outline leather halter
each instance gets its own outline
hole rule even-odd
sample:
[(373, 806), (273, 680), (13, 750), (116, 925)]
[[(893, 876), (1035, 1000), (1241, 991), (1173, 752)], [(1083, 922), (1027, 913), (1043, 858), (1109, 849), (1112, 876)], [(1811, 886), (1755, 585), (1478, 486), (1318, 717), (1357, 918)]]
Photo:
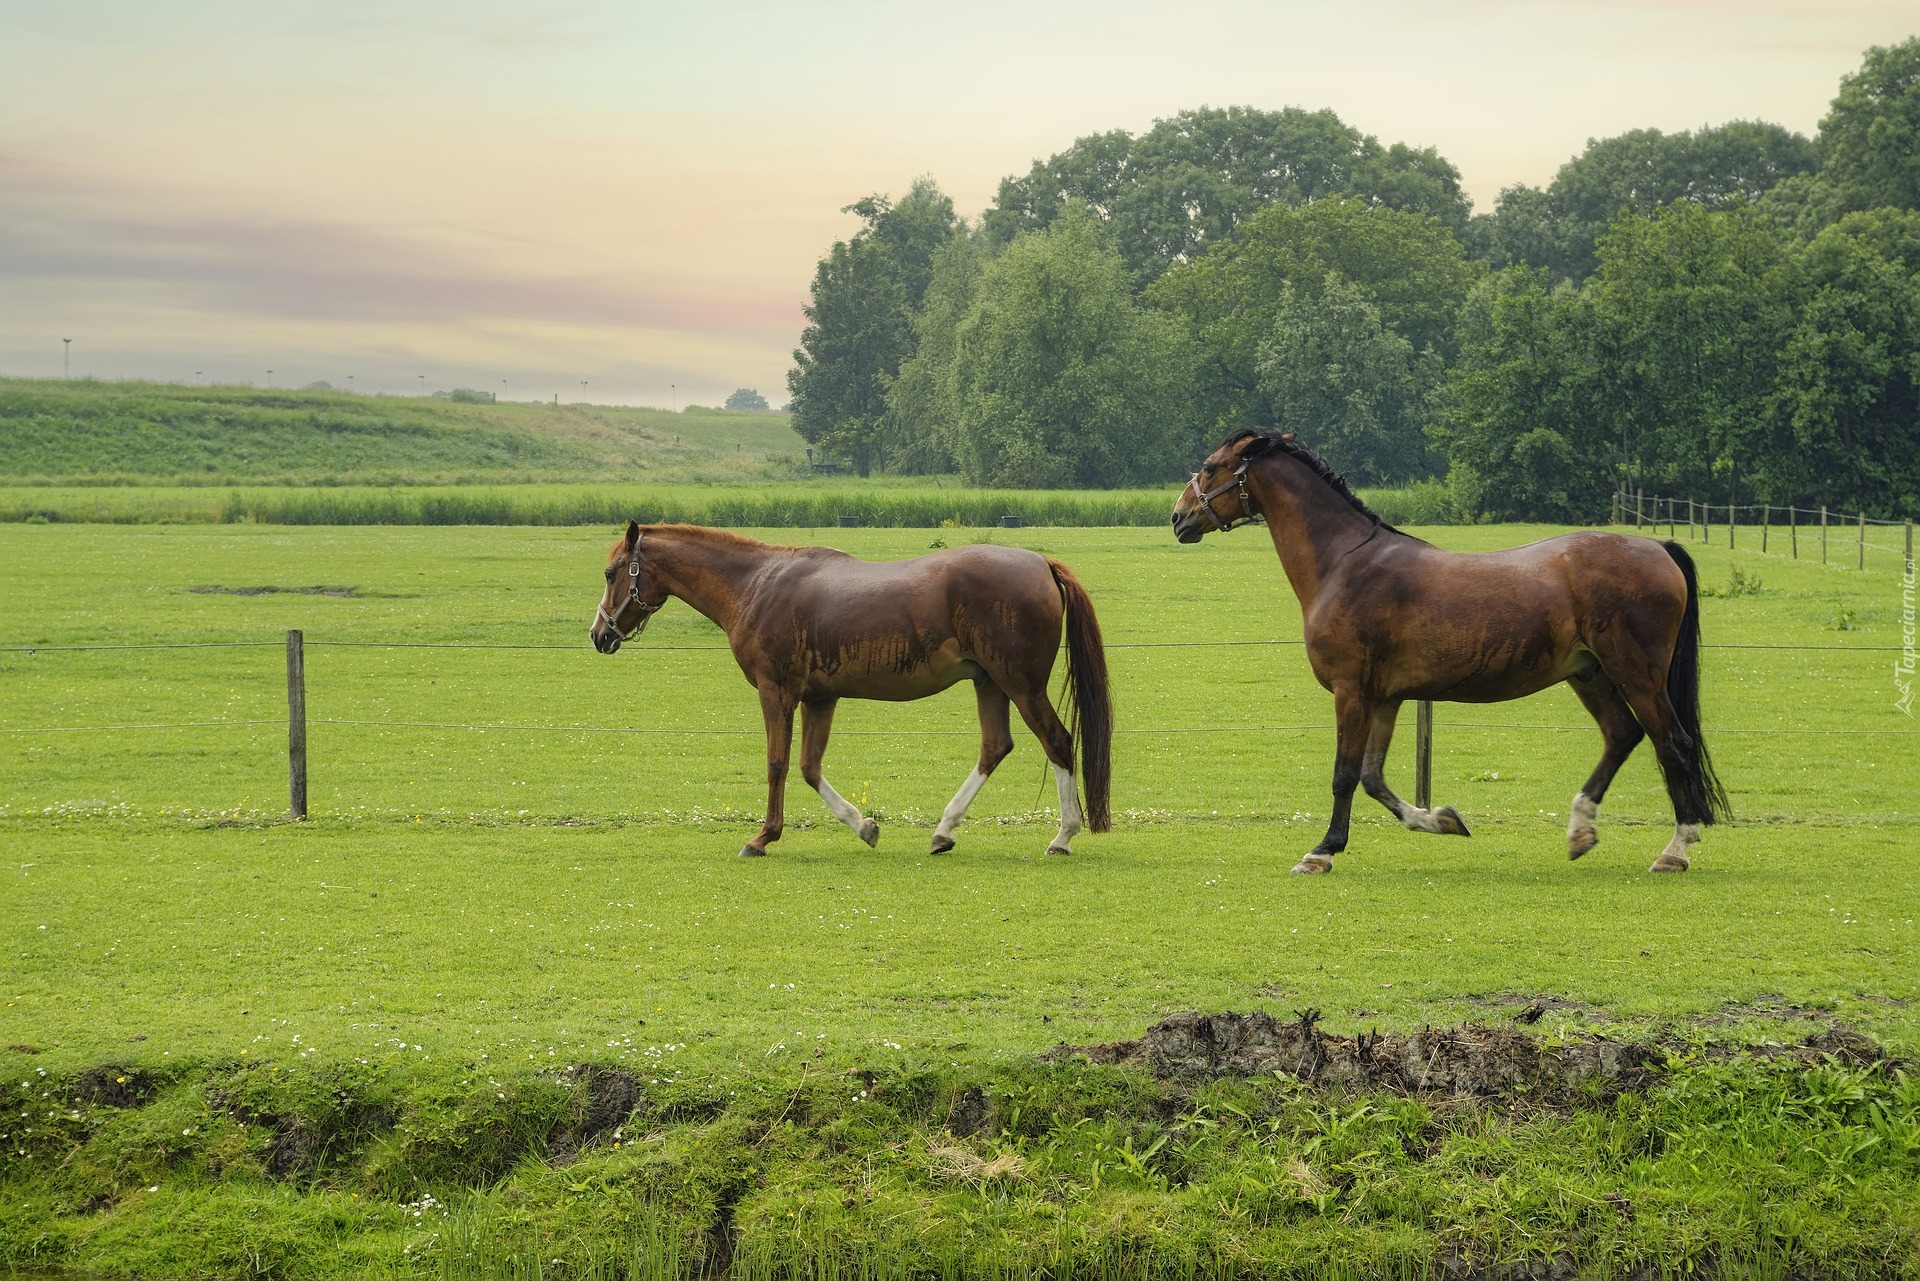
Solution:
[[(642, 532), (629, 550), (628, 576), (629, 589), (626, 601), (609, 616), (603, 602), (596, 610), (596, 622), (602, 622), (624, 642), (644, 631), (653, 613), (663, 606), (650, 605), (641, 600), (638, 580), (640, 569), (639, 545), (644, 536)], [(631, 630), (623, 631), (616, 620), (630, 609), (637, 607), (641, 612), (639, 621)]]
[[(1200, 489), (1200, 478), (1203, 473), (1197, 470), (1188, 485), (1198, 500), (1200, 509), (1220, 533), (1247, 524), (1264, 522), (1264, 516), (1254, 506), (1245, 485), (1249, 461), (1242, 459), (1229, 479), (1213, 490), (1203, 493)], [(1237, 488), (1242, 510), (1241, 516), (1229, 522), (1222, 522), (1212, 508), (1212, 501)]]

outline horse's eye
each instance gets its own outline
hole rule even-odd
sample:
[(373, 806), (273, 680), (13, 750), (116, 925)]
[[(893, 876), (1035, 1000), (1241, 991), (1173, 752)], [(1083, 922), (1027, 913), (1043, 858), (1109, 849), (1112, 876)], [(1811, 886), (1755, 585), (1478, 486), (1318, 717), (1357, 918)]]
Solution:
[(614, 577), (614, 572), (612, 568), (607, 568), (604, 572), (605, 580), (609, 583), (611, 583)]

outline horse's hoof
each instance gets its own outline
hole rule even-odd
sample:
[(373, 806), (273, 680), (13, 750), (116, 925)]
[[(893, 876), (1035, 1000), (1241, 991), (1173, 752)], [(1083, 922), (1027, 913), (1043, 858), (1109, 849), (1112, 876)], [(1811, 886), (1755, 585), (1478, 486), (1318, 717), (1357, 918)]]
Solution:
[(1683, 872), (1687, 871), (1690, 865), (1690, 860), (1683, 854), (1663, 853), (1650, 867), (1650, 872), (1656, 873)]
[(1066, 846), (1057, 844), (1050, 844), (1044, 852), (1048, 855), (1066, 856), (1071, 854), (1070, 848)]
[(937, 833), (932, 839), (929, 852), (932, 855), (944, 854), (955, 848), (955, 841), (950, 837)]
[(1438, 823), (1442, 833), (1465, 837), (1470, 836), (1470, 832), (1457, 810), (1450, 806), (1442, 806), (1434, 811), (1434, 816)]
[(1319, 855), (1309, 854), (1291, 869), (1293, 874), (1304, 875), (1320, 875), (1329, 873), (1334, 869), (1331, 858)]
[(742, 847), (737, 857), (746, 858), (766, 857), (767, 851), (748, 844)]
[(1597, 832), (1590, 829), (1568, 837), (1568, 860), (1577, 860), (1597, 846), (1598, 840)]
[(869, 847), (877, 847), (880, 830), (876, 821), (870, 818), (863, 820), (857, 834)]

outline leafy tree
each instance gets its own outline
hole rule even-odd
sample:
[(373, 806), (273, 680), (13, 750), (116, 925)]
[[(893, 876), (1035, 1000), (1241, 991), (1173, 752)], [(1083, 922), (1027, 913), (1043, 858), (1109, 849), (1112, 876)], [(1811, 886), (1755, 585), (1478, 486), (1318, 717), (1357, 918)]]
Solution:
[(1201, 354), (1200, 377), (1207, 415), (1222, 425), (1270, 425), (1281, 421), (1260, 374), (1260, 347), (1271, 338), (1285, 297), (1297, 308), (1318, 299), (1330, 278), (1350, 282), (1379, 314), (1381, 326), (1410, 345), (1418, 374), (1451, 357), (1453, 318), (1481, 269), (1467, 259), (1458, 239), (1436, 218), (1375, 206), (1357, 199), (1328, 199), (1298, 208), (1271, 206), (1253, 217), (1232, 238), (1197, 259), (1177, 265), (1150, 288), (1147, 298), (1186, 320)]
[(1426, 472), (1420, 396), (1413, 344), (1383, 324), (1380, 311), (1363, 289), (1335, 271), (1329, 271), (1315, 297), (1289, 283), (1284, 286), (1273, 329), (1259, 350), (1260, 389), (1273, 407), (1275, 424), (1299, 435), (1356, 484), (1405, 481)]
[(953, 378), (960, 328), (971, 310), (987, 259), (984, 239), (963, 228), (935, 255), (931, 279), (920, 310), (913, 317), (915, 353), (902, 364), (888, 391), (884, 439), (891, 468), (911, 475), (954, 472), (958, 414)]
[(1470, 237), (1489, 263), (1498, 266), (1526, 263), (1550, 269), (1557, 277), (1583, 280), (1597, 268), (1596, 243), (1623, 208), (1644, 216), (1678, 200), (1717, 210), (1753, 203), (1784, 182), (1813, 174), (1818, 164), (1815, 145), (1802, 136), (1766, 122), (1736, 121), (1716, 127), (1666, 134), (1656, 129), (1642, 129), (1589, 143), (1585, 151), (1562, 166), (1546, 190), (1516, 185), (1501, 192), (1493, 215), (1476, 221)]
[(1274, 112), (1235, 107), (1194, 109), (1160, 121), (1138, 139), (1122, 130), (1088, 136), (1046, 161), (1036, 161), (1026, 176), (1003, 180), (994, 206), (984, 215), (983, 228), (992, 244), (1004, 245), (1023, 232), (1046, 228), (1075, 200), (1110, 225), (1134, 283), (1142, 287), (1173, 265), (1226, 240), (1239, 225), (1270, 204), (1303, 205), (1335, 195), (1356, 195), (1372, 203), (1431, 214), (1452, 227), (1464, 227), (1469, 206), (1459, 187), (1458, 171), (1431, 149), (1381, 146), (1377, 140), (1343, 123), (1333, 112), (1289, 108)]
[(1140, 306), (1131, 295), (1126, 267), (1089, 210), (1072, 205), (1048, 230), (1020, 237), (981, 271), (976, 297), (956, 329), (950, 374), (953, 450), (963, 474), (973, 483), (1021, 487), (1103, 487), (1163, 480), (1179, 473), (1200, 445), (1183, 394), (1189, 357), (1177, 321)]
[(1780, 235), (1748, 208), (1716, 212), (1678, 201), (1646, 219), (1623, 214), (1599, 242), (1600, 267), (1592, 286), (1607, 379), (1606, 404), (1620, 448), (1612, 454), (1633, 481), (1671, 492), (1706, 494), (1725, 488), (1725, 479), (1741, 460), (1740, 440), (1747, 426), (1760, 420), (1774, 379), (1776, 357), (1790, 324), (1795, 291), (1793, 266)]
[(1769, 502), (1863, 506), (1886, 517), (1920, 510), (1920, 286), (1920, 212), (1881, 209), (1848, 215), (1821, 233), (1802, 252), (1799, 265), (1809, 287), (1780, 355), (1778, 378), (1769, 408), (1746, 443), (1755, 493)]
[(1869, 48), (1859, 71), (1845, 77), (1817, 136), (1825, 159), (1820, 178), (1835, 191), (1841, 211), (1886, 207), (1920, 210), (1920, 36), (1897, 45)]
[(1597, 411), (1602, 383), (1593, 303), (1565, 284), (1555, 289), (1549, 271), (1521, 266), (1505, 269), (1476, 286), (1461, 312), (1462, 355), (1449, 374), (1445, 398), (1446, 410), (1432, 434), (1451, 460), (1448, 479), (1457, 507), (1496, 520), (1535, 519), (1574, 523), (1602, 520), (1618, 477), (1604, 419)]
[(755, 389), (738, 388), (724, 401), (724, 408), (731, 410), (766, 411), (769, 407), (766, 398)]
[(957, 227), (951, 203), (930, 180), (922, 178), (896, 206), (884, 196), (870, 196), (848, 207), (868, 224), (850, 240), (837, 242), (816, 269), (805, 329), (788, 378), (794, 430), (829, 454), (845, 456), (862, 477), (883, 460), (886, 388), (912, 350), (911, 314), (931, 280), (933, 256)]
[(869, 196), (846, 208), (868, 222), (868, 233), (887, 248), (894, 262), (898, 280), (904, 290), (910, 308), (920, 307), (932, 276), (934, 257), (956, 232), (960, 224), (951, 198), (941, 192), (931, 177), (916, 178), (908, 192), (897, 204), (880, 195)]
[(856, 236), (852, 241), (838, 242), (817, 268), (800, 348), (794, 352), (795, 367), (789, 374), (794, 430), (827, 453), (845, 455), (863, 477), (873, 466), (888, 380), (909, 348), (911, 336), (905, 291), (887, 246), (871, 236)]

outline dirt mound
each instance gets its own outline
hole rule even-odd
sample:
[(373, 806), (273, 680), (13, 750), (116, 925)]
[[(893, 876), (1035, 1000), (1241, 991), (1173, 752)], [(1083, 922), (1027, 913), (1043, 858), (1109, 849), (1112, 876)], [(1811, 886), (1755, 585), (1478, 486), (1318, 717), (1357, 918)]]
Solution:
[[(1514, 1026), (1466, 1025), (1345, 1037), (1320, 1030), (1318, 1010), (1309, 1009), (1284, 1022), (1264, 1013), (1177, 1013), (1152, 1026), (1139, 1040), (1082, 1046), (1058, 1045), (1040, 1056), (1051, 1061), (1080, 1056), (1093, 1063), (1139, 1067), (1165, 1079), (1191, 1080), (1279, 1073), (1316, 1085), (1412, 1094), (1443, 1094), (1464, 1097), (1525, 1095), (1542, 1102), (1604, 1099), (1644, 1088), (1663, 1074), (1669, 1054), (1699, 1048), (1676, 1041), (1620, 1041), (1593, 1033), (1549, 1044)], [(1897, 1063), (1874, 1040), (1842, 1028), (1830, 1028), (1793, 1045), (1743, 1047), (1758, 1057), (1791, 1057), (1807, 1063), (1831, 1056), (1855, 1066)]]
[(553, 1133), (547, 1144), (548, 1159), (559, 1165), (569, 1164), (578, 1159), (586, 1148), (604, 1136), (624, 1125), (637, 1112), (647, 1112), (648, 1104), (638, 1078), (623, 1070), (584, 1064), (569, 1067), (557, 1078), (561, 1084), (575, 1086), (579, 1108), (573, 1120)]
[(145, 1070), (104, 1064), (84, 1072), (73, 1083), (72, 1092), (76, 1100), (103, 1106), (125, 1109), (141, 1107), (159, 1089), (159, 1082)]

